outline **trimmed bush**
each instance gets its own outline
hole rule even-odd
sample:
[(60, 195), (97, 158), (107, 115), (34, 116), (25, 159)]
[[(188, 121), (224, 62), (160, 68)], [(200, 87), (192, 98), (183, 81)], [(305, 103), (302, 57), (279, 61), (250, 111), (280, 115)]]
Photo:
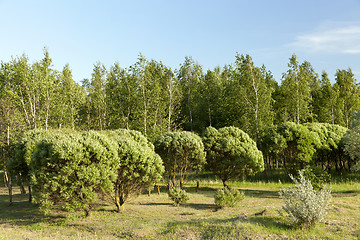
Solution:
[(186, 192), (186, 191), (180, 188), (171, 188), (169, 192), (168, 191), (169, 198), (173, 201), (175, 206), (179, 206), (179, 204), (184, 204), (189, 200), (189, 196)]
[(222, 189), (218, 189), (214, 197), (215, 201), (215, 205), (216, 204), (218, 208), (230, 207), (234, 207), (236, 203), (240, 202), (241, 201), (245, 198), (244, 193), (239, 191), (240, 190), (224, 188)]
[(314, 227), (317, 222), (322, 220), (326, 215), (328, 205), (331, 199), (331, 194), (330, 190), (323, 189), (319, 191), (314, 190), (310, 180), (305, 179), (302, 172), (299, 170), (299, 180), (295, 179), (291, 174), (290, 177), (294, 182), (296, 186), (283, 189), (279, 192), (281, 198), (283, 198), (285, 204), (282, 208), (288, 215), (291, 224), (298, 226), (302, 228), (306, 228), (310, 229)]
[(107, 135), (111, 137), (117, 143), (118, 159), (116, 166), (114, 169), (116, 176), (113, 186), (114, 192), (114, 201), (118, 212), (123, 211), (125, 203), (130, 196), (135, 196), (140, 193), (142, 189), (147, 189), (161, 179), (164, 169), (162, 160), (159, 155), (155, 153), (153, 144), (146, 139), (147, 138), (138, 131), (130, 130), (121, 129), (113, 131), (108, 131)]
[(222, 180), (224, 187), (228, 187), (228, 181), (242, 176), (251, 175), (264, 170), (264, 162), (262, 152), (257, 147), (255, 141), (252, 140), (247, 133), (236, 127), (226, 127), (218, 129), (218, 130), (212, 127), (207, 127), (202, 138), (206, 152), (207, 164), (207, 168)]
[(39, 204), (41, 210), (47, 213), (52, 209), (53, 205), (58, 205), (69, 211), (74, 211), (80, 209), (84, 210), (88, 216), (93, 204), (97, 199), (97, 192), (111, 192), (113, 189), (113, 182), (115, 181), (116, 175), (112, 169), (117, 161), (117, 147), (116, 142), (102, 134), (95, 132), (88, 132), (81, 135), (80, 134), (54, 135), (44, 139), (36, 145), (36, 149), (33, 155), (31, 165), (31, 182), (34, 192), (34, 201)]

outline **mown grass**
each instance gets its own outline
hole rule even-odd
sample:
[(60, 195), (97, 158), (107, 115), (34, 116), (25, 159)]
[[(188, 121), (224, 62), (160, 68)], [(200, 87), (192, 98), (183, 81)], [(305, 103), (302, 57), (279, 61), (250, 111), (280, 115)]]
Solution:
[[(115, 213), (115, 206), (110, 203), (99, 203), (90, 217), (84, 218), (82, 212), (70, 213), (59, 210), (54, 211), (48, 216), (43, 215), (34, 204), (28, 203), (28, 195), (21, 195), (18, 187), (14, 187), (14, 201), (13, 206), (9, 206), (7, 189), (2, 185), (0, 189), (0, 239), (356, 239), (360, 238), (360, 183), (354, 181), (332, 184), (333, 198), (329, 208), (329, 215), (312, 230), (297, 229), (288, 225), (287, 219), (279, 214), (283, 202), (279, 197), (278, 192), (281, 188), (290, 185), (273, 182), (269, 183), (261, 181), (248, 182), (244, 181), (232, 182), (230, 186), (244, 191), (246, 198), (234, 208), (226, 208), (217, 211), (213, 197), (217, 188), (222, 187), (221, 182), (215, 179), (203, 179), (200, 184), (200, 192), (195, 192), (194, 182), (185, 185), (185, 190), (190, 194), (190, 199), (187, 204), (178, 207), (174, 207), (165, 192), (165, 186), (162, 185), (160, 196), (155, 191), (149, 196), (145, 192), (137, 198), (132, 199), (126, 204), (124, 213)], [(254, 215), (264, 209), (268, 210), (261, 216)]]

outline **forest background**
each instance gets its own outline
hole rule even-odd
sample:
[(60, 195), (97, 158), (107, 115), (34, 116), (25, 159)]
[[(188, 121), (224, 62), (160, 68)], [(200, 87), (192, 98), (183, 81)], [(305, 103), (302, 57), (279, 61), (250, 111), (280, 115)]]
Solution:
[(325, 71), (320, 74), (314, 71), (310, 61), (299, 62), (295, 54), (289, 58), (288, 69), (282, 76), (281, 81), (277, 82), (265, 66), (255, 66), (250, 55), (235, 54), (235, 62), (205, 71), (202, 66), (191, 57), (186, 57), (178, 69), (173, 70), (160, 61), (150, 60), (139, 53), (137, 62), (130, 66), (122, 67), (118, 62), (108, 67), (99, 62), (94, 65), (91, 79), (85, 79), (79, 84), (73, 80), (71, 67), (67, 64), (60, 70), (54, 69), (48, 49), (44, 48), (43, 59), (33, 62), (25, 55), (14, 57), (10, 62), (1, 62), (0, 77), (0, 123), (1, 167), (5, 168), (6, 159), (11, 155), (17, 141), (24, 131), (38, 128), (49, 129), (69, 128), (81, 131), (88, 130), (103, 130), (123, 128), (140, 131), (152, 142), (164, 132), (183, 130), (197, 132), (200, 136), (207, 126), (218, 128), (234, 125), (249, 134), (257, 142), (259, 150), (266, 151), (262, 145), (270, 129), (287, 122), (293, 122), (297, 124), (316, 123), (326, 123), (339, 125), (348, 128), (353, 117), (352, 113), (360, 108), (360, 95), (359, 86), (351, 69), (337, 69), (333, 82)]

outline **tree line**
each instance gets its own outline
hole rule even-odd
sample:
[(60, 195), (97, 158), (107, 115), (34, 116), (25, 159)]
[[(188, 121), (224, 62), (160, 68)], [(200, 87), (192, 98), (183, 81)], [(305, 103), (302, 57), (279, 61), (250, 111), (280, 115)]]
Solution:
[[(136, 63), (126, 68), (121, 67), (118, 62), (108, 68), (99, 62), (95, 64), (90, 79), (85, 79), (80, 83), (74, 82), (70, 65), (65, 65), (62, 70), (54, 69), (49, 53), (45, 48), (43, 59), (31, 63), (26, 55), (18, 56), (7, 62), (1, 62), (0, 75), (0, 122), (1, 166), (5, 169), (5, 163), (13, 151), (14, 146), (23, 132), (34, 129), (62, 129), (66, 128), (83, 131), (92, 130), (110, 130), (122, 128), (139, 131), (152, 142), (164, 133), (179, 130), (186, 130), (201, 134), (210, 126), (218, 129), (229, 126), (234, 126), (249, 134), (263, 152), (267, 151), (265, 139), (270, 130), (291, 121), (299, 125), (310, 123), (324, 123), (335, 124), (346, 128), (350, 126), (353, 112), (360, 108), (360, 95), (359, 86), (351, 69), (337, 69), (333, 84), (327, 73), (323, 71), (320, 76), (307, 61), (300, 63), (294, 53), (289, 59), (288, 69), (283, 75), (280, 82), (276, 81), (266, 66), (256, 67), (250, 55), (236, 54), (234, 63), (204, 71), (202, 66), (190, 57), (186, 57), (183, 63), (175, 71), (161, 62), (147, 59), (140, 54)], [(274, 159), (274, 149), (271, 153)]]

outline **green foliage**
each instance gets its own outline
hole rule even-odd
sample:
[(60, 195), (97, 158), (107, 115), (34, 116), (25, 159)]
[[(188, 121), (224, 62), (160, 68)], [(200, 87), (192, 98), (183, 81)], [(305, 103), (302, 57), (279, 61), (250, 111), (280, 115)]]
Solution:
[(214, 197), (215, 203), (216, 204), (218, 208), (230, 207), (234, 207), (235, 205), (236, 204), (241, 201), (245, 198), (244, 193), (239, 191), (240, 190), (225, 188), (221, 189), (218, 189)]
[(94, 132), (89, 132), (84, 134), (60, 134), (45, 138), (36, 146), (36, 150), (33, 155), (31, 166), (31, 183), (33, 187), (35, 201), (45, 213), (50, 211), (53, 205), (60, 205), (67, 210), (72, 211), (79, 209), (83, 209), (88, 216), (93, 203), (97, 200), (97, 191), (108, 192), (112, 191), (113, 187), (112, 183), (115, 179), (116, 175), (112, 169), (114, 162), (117, 158), (116, 143), (109, 138), (101, 134)]
[(360, 100), (359, 96), (360, 92), (358, 84), (357, 84), (351, 69), (350, 68), (346, 70), (342, 70), (338, 69), (336, 72), (335, 77), (336, 84), (335, 82), (334, 86), (337, 86), (339, 93), (339, 106), (341, 114), (337, 120), (337, 123), (343, 126), (350, 127), (351, 119), (351, 114), (355, 111), (359, 109), (360, 105)]
[(11, 174), (19, 174), (27, 181), (29, 176), (29, 172), (31, 168), (31, 162), (33, 154), (36, 149), (36, 145), (42, 140), (47, 137), (58, 134), (62, 133), (66, 134), (67, 133), (72, 133), (73, 131), (68, 129), (56, 130), (52, 130), (37, 129), (24, 132), (21, 137), (18, 141), (15, 148), (15, 153), (14, 158), (10, 158), (8, 162), (8, 169)]
[(309, 78), (311, 78), (310, 72), (306, 70), (309, 70), (313, 68), (311, 66), (307, 66), (306, 62), (300, 65), (298, 61), (297, 57), (294, 53), (289, 60), (288, 68), (290, 69), (285, 73), (284, 72), (280, 91), (283, 98), (282, 106), (283, 116), (285, 117), (284, 121), (292, 121), (298, 124), (301, 123), (306, 122), (311, 115), (310, 110), (310, 83)]
[(263, 68), (256, 67), (250, 55), (243, 55), (237, 54), (235, 57), (234, 69), (231, 73), (229, 80), (224, 82), (224, 97), (222, 110), (226, 123), (221, 127), (228, 126), (234, 126), (239, 128), (248, 133), (251, 137), (257, 141), (260, 136), (260, 132), (264, 130), (267, 126), (271, 125), (273, 120), (272, 95), (274, 90), (270, 84), (272, 80), (272, 77), (263, 65)]
[(318, 167), (315, 167), (307, 166), (300, 172), (303, 174), (304, 178), (310, 180), (311, 183), (315, 191), (316, 190), (317, 191), (323, 189), (325, 183), (330, 183), (331, 179), (331, 175), (322, 169)]
[(352, 168), (353, 171), (360, 171), (360, 110), (359, 110), (354, 113), (354, 119), (351, 124), (350, 128), (346, 133), (343, 140), (345, 147), (345, 151), (350, 157), (352, 159), (356, 161), (356, 163)]
[(175, 178), (176, 174), (179, 174), (180, 180), (180, 184), (182, 187), (183, 180), (187, 170), (196, 169), (200, 169), (204, 165), (206, 161), (205, 157), (204, 146), (199, 136), (191, 132), (183, 131), (181, 132), (169, 132), (164, 134), (157, 139), (154, 144), (156, 153), (160, 155), (164, 162), (165, 170), (166, 174), (173, 177), (173, 183), (175, 186)]
[(171, 188), (169, 192), (168, 191), (169, 198), (173, 201), (175, 206), (179, 206), (179, 204), (184, 204), (189, 200), (189, 196), (186, 192), (186, 191), (180, 188)]
[(316, 134), (310, 131), (304, 126), (300, 124), (296, 124), (292, 122), (287, 122), (277, 126), (275, 131), (270, 131), (271, 136), (265, 138), (266, 142), (266, 148), (272, 153), (276, 155), (280, 155), (284, 157), (284, 161), (285, 167), (294, 173), (298, 169), (303, 167), (311, 162), (313, 156), (316, 151), (316, 146), (320, 146), (320, 140)]
[(203, 141), (207, 155), (207, 167), (224, 182), (225, 186), (227, 180), (246, 174), (253, 174), (264, 170), (263, 154), (258, 149), (255, 142), (243, 131), (235, 127), (225, 127), (218, 130), (212, 127), (208, 127), (205, 131), (203, 137)]
[(302, 172), (299, 170), (299, 180), (290, 175), (296, 186), (283, 189), (279, 193), (285, 204), (282, 208), (287, 213), (291, 223), (293, 225), (305, 228), (313, 228), (317, 222), (322, 220), (326, 215), (328, 205), (331, 199), (331, 195), (330, 190), (323, 189), (319, 191), (314, 190), (310, 180), (305, 179)]
[(129, 196), (139, 194), (142, 188), (148, 188), (161, 179), (164, 169), (160, 156), (155, 153), (153, 145), (138, 131), (119, 129), (120, 130), (106, 132), (110, 137), (116, 141), (117, 145), (118, 161), (116, 165), (114, 165), (114, 171), (117, 177), (114, 179), (115, 203), (119, 211), (122, 210), (125, 203)]

